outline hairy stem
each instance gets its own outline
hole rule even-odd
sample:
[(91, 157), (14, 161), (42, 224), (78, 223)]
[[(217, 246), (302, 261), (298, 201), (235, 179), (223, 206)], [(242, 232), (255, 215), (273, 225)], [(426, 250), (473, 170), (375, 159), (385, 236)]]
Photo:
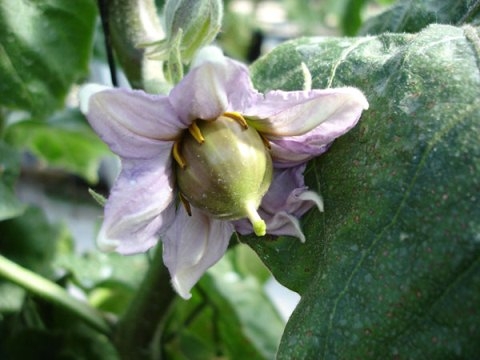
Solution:
[(101, 314), (84, 302), (72, 297), (65, 289), (45, 278), (27, 269), (20, 266), (1, 255), (0, 256), (0, 276), (20, 286), (34, 294), (58, 305), (76, 315), (98, 331), (106, 335), (111, 335), (111, 328), (101, 315)]
[(170, 276), (163, 262), (161, 245), (156, 247), (154, 257), (147, 273), (135, 297), (119, 323), (114, 336), (114, 340), (118, 350), (123, 360), (138, 359), (150, 359), (152, 353), (152, 341), (158, 328), (163, 322), (172, 302), (175, 298), (175, 294), (170, 284)]
[(467, 23), (471, 21), (480, 11), (480, 0), (477, 0), (470, 4), (470, 5), (467, 11), (457, 23), (457, 25), (462, 25)]

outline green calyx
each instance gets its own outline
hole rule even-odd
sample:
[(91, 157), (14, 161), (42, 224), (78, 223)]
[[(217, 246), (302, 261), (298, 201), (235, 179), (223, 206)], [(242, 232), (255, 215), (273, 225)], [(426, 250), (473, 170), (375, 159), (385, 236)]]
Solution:
[(183, 198), (197, 208), (206, 211), (216, 218), (226, 220), (232, 220), (247, 218), (251, 221), (255, 234), (262, 237), (266, 232), (266, 225), (257, 212), (258, 207), (272, 180), (273, 167), (271, 157), (264, 140), (254, 128), (248, 126), (241, 116), (235, 113), (227, 113), (212, 121), (195, 121), (180, 141), (174, 147), (174, 157), (177, 161), (175, 165), (178, 185)]

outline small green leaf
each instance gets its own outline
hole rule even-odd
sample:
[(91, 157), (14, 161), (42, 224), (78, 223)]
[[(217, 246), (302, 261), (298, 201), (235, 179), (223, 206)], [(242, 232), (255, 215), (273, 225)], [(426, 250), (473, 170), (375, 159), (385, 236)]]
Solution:
[(414, 33), (421, 30), (430, 24), (453, 24), (460, 25), (470, 23), (476, 25), (480, 24), (480, 0), (424, 0), (420, 1), (400, 0), (387, 10), (379, 15), (370, 19), (364, 23), (360, 31), (361, 34), (380, 34), (386, 32), (394, 32), (399, 33), (403, 32)]
[(2, 141), (0, 141), (0, 221), (12, 218), (21, 215), (25, 209), (25, 205), (21, 203), (14, 193), (14, 184), (20, 172), (20, 158), (18, 152), (6, 144)]
[(480, 351), (480, 343), (471, 339), (480, 339), (480, 236), (480, 207), (478, 201), (480, 190), (480, 36), (478, 28), (432, 25), (417, 35), (393, 34), (351, 39), (339, 38), (316, 38), (293, 41), (280, 46), (252, 67), (253, 79), (258, 89), (301, 89), (303, 85), (302, 62), (310, 69), (314, 88), (355, 86), (363, 90), (370, 103), (359, 124), (350, 132), (336, 141), (328, 152), (309, 164), (306, 173), (307, 185), (323, 195), (325, 206), (324, 214), (312, 209), (302, 220), (307, 243), (302, 244), (296, 239), (282, 237), (263, 242), (246, 239), (280, 281), (301, 293), (302, 299), (287, 325), (278, 353), (278, 359), (389, 358), (475, 358)]
[(211, 269), (207, 273), (193, 290), (193, 296), (188, 302), (182, 301), (177, 303), (169, 319), (165, 334), (166, 346), (170, 358), (177, 359), (208, 359), (218, 357), (223, 357), (231, 359), (274, 359), (284, 325), (283, 321), (264, 292), (263, 281), (259, 281), (256, 274), (242, 264), (246, 254), (242, 246), (237, 246), (228, 251), (227, 255)]
[(89, 193), (92, 197), (100, 206), (104, 207), (107, 201), (107, 200), (105, 197), (94, 190), (90, 188), (88, 190)]
[(88, 295), (89, 303), (94, 307), (102, 311), (114, 314), (120, 316), (124, 314), (136, 292), (136, 287), (129, 285), (122, 281), (114, 280), (113, 281), (107, 280), (107, 281), (100, 283), (90, 291)]
[(0, 314), (11, 313), (16, 312), (20, 310), (23, 303), (25, 294), (25, 290), (18, 286), (14, 284), (0, 280)]
[(367, 0), (349, 0), (344, 6), (344, 10), (341, 19), (341, 25), (344, 35), (350, 36), (355, 35), (362, 24), (362, 11), (366, 4), (367, 4)]
[(4, 1), (0, 3), (0, 36), (2, 40), (0, 47), (0, 105), (15, 109), (23, 109), (36, 114), (45, 114), (61, 106), (71, 85), (81, 77), (88, 73), (88, 61), (92, 45), (96, 12), (94, 0), (73, 1), (55, 0), (44, 0), (42, 1)]
[(92, 290), (98, 287), (119, 287), (115, 283), (122, 284), (134, 290), (138, 287), (145, 273), (147, 266), (147, 258), (145, 254), (141, 254), (127, 257), (116, 253), (102, 253), (98, 251), (84, 254), (80, 256), (74, 253), (68, 254), (62, 254), (55, 259), (55, 267), (71, 274), (75, 282), (84, 289)]
[(236, 265), (236, 259), (241, 250), (239, 246), (229, 251), (222, 261), (209, 270), (202, 284), (207, 287), (206, 293), (209, 294), (209, 300), (219, 312), (219, 327), (221, 338), (227, 346), (227, 358), (270, 359), (274, 358), (284, 326), (284, 322), (268, 298), (261, 284), (254, 275), (240, 271)]
[(29, 207), (23, 215), (6, 221), (0, 222), (0, 252), (5, 256), (21, 265), (42, 275), (48, 276), (52, 275), (52, 270), (51, 263), (55, 255), (56, 246), (59, 239), (62, 234), (60, 229), (50, 224), (41, 210), (37, 208)]
[(78, 110), (66, 110), (43, 122), (29, 120), (19, 122), (10, 126), (6, 130), (6, 139), (9, 143), (18, 147), (28, 149), (42, 161), (51, 167), (60, 169), (81, 176), (90, 183), (96, 183), (98, 179), (98, 170), (101, 159), (107, 155), (111, 154), (107, 147), (90, 128)]

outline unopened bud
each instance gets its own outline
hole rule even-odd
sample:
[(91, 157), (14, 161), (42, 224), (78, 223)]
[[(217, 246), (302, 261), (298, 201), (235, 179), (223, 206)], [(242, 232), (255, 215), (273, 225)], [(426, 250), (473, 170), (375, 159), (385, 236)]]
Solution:
[(167, 43), (180, 43), (180, 50), (182, 61), (187, 62), (191, 60), (198, 49), (210, 43), (214, 40), (220, 29), (223, 15), (223, 2), (220, 0), (168, 0), (164, 9), (167, 38)]

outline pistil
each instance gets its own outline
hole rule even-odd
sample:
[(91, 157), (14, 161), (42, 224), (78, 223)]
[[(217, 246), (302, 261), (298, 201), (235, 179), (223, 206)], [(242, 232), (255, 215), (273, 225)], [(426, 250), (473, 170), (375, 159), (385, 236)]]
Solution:
[(255, 234), (258, 236), (264, 236), (266, 233), (266, 224), (264, 220), (262, 219), (258, 213), (257, 208), (254, 202), (251, 201), (246, 203), (246, 207), (245, 212), (246, 210), (247, 217), (251, 223)]

